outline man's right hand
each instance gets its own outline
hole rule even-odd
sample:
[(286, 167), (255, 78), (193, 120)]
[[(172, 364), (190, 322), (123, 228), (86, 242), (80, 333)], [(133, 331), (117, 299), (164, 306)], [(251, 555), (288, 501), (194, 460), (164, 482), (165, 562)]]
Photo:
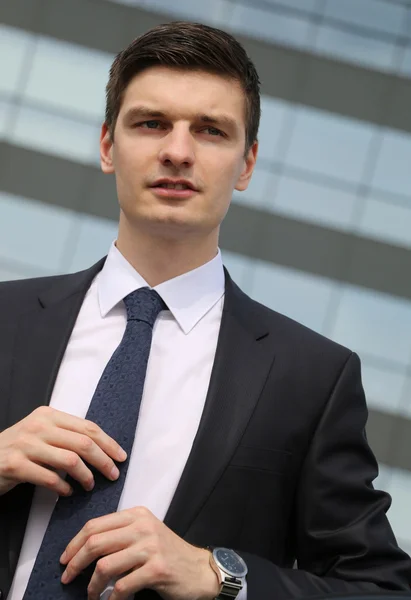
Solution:
[(127, 458), (126, 454), (115, 440), (110, 437), (95, 423), (57, 410), (46, 405), (38, 408), (18, 423), (0, 433), (0, 496), (6, 493), (20, 483), (26, 482), (45, 487), (55, 491), (60, 495), (69, 495), (73, 492), (70, 486), (56, 471), (64, 471), (81, 484), (88, 491), (94, 487), (94, 476), (82, 459), (97, 469), (111, 481), (118, 479), (118, 470), (112, 459), (121, 462)]

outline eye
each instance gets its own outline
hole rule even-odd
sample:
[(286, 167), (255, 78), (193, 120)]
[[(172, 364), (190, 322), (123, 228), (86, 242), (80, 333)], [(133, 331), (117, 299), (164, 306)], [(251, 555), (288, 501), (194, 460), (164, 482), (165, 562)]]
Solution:
[(148, 120), (150, 121), (145, 121), (137, 124), (136, 126), (138, 127), (150, 129), (158, 129), (157, 125), (161, 125), (160, 121), (152, 120)]
[(212, 132), (211, 135), (214, 136), (224, 136), (223, 132), (218, 129), (211, 127), (207, 127), (205, 131)]

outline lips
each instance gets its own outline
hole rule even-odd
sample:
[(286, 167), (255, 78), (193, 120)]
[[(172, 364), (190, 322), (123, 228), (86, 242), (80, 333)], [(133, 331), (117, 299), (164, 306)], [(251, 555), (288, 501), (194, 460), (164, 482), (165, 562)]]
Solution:
[(181, 179), (179, 180), (164, 179), (160, 179), (151, 186), (152, 188), (167, 189), (173, 190), (174, 189), (178, 191), (184, 190), (199, 191), (195, 187), (190, 181)]
[(184, 199), (188, 199), (193, 197), (198, 192), (190, 188), (181, 189), (171, 188), (159, 186), (155, 186), (151, 188), (153, 194), (159, 197), (165, 198)]

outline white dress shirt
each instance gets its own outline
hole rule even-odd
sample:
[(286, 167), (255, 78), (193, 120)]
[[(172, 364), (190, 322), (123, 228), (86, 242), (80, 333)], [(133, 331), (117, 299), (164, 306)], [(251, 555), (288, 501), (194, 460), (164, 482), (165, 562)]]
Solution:
[[(204, 406), (214, 359), (221, 319), (224, 297), (224, 274), (220, 251), (214, 259), (198, 268), (154, 287), (170, 309), (160, 313), (155, 323), (144, 389), (128, 473), (117, 510), (144, 505), (160, 520), (164, 519), (190, 452)], [(122, 299), (132, 291), (148, 285), (122, 255), (113, 242), (102, 270), (95, 278), (86, 294), (60, 367), (52, 395), (50, 405), (59, 410), (84, 418), (98, 382), (105, 367), (122, 338), (126, 325), (126, 312)], [(18, 564), (7, 600), (22, 600), (39, 549), (58, 496), (47, 489), (36, 487)], [(112, 589), (110, 585), (101, 596), (101, 600), (107, 600)], [(246, 589), (243, 589), (237, 600), (246, 599)]]

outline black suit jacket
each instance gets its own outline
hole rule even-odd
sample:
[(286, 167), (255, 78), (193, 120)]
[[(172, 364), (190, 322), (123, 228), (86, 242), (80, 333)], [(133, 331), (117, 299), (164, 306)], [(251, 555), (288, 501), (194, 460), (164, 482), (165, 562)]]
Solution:
[[(217, 350), (204, 410), (189, 458), (165, 519), (166, 525), (195, 546), (220, 545), (236, 549), (248, 562), (248, 600), (277, 599), (341, 592), (410, 589), (411, 565), (409, 557), (399, 549), (385, 515), (391, 501), (388, 495), (373, 489), (372, 484), (378, 469), (364, 432), (367, 414), (357, 355), (249, 298), (234, 284), (226, 272), (226, 293)], [(0, 431), (22, 419), (40, 405), (49, 403), (58, 369), (86, 292), (105, 260), (81, 273), (0, 284)], [(24, 483), (0, 498), (0, 588), (6, 597), (16, 567), (32, 498), (33, 486)], [(158, 597), (154, 592), (144, 591), (135, 597)]]

